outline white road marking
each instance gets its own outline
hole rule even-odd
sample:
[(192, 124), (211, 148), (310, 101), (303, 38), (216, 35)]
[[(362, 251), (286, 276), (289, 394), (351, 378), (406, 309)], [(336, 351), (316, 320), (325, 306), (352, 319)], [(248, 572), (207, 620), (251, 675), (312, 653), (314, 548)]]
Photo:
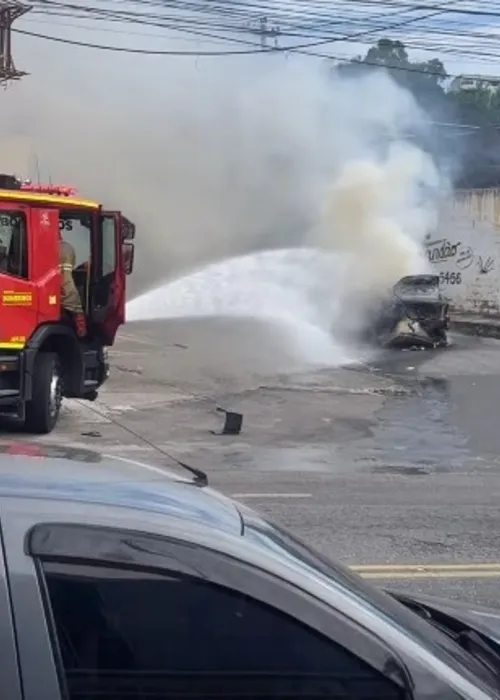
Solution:
[(115, 349), (117, 350), (108, 350), (108, 356), (111, 357), (119, 357), (125, 355), (130, 355), (134, 356), (141, 355), (149, 351), (147, 350), (134, 350), (136, 351), (128, 350), (121, 350)]
[[(156, 450), (148, 445), (135, 445), (137, 444), (125, 445), (122, 444), (118, 445), (110, 445), (106, 446), (106, 450), (109, 452), (117, 451), (118, 452), (124, 451), (129, 452), (140, 452), (144, 453), (154, 451), (152, 452), (156, 452)], [(115, 455), (108, 454), (107, 456), (114, 459), (117, 456)]]
[(231, 498), (238, 498), (273, 499), (285, 498), (286, 499), (302, 499), (311, 498), (314, 496), (309, 493), (281, 493), (277, 492), (275, 493), (235, 493), (231, 494)]
[[(291, 492), (287, 493), (281, 493), (278, 492), (274, 493), (235, 493), (231, 494), (231, 498), (286, 498), (290, 499), (303, 498), (312, 498), (312, 494), (302, 493), (295, 493)], [(140, 467), (167, 477), (166, 471), (159, 467), (136, 460), (114, 454), (103, 454), (103, 456), (111, 459), (115, 459), (132, 465)]]
[(100, 396), (96, 403), (98, 406), (103, 407), (110, 412), (128, 410), (126, 411), (152, 408), (156, 408), (176, 402), (192, 400), (193, 395), (185, 392), (171, 390), (158, 393), (158, 392), (141, 395), (139, 392), (120, 392), (110, 389), (101, 391)]
[(79, 424), (108, 424), (112, 421), (106, 414), (106, 412), (101, 410), (93, 411), (90, 408), (79, 403), (78, 399), (69, 399), (62, 405), (61, 418), (77, 420)]
[(151, 339), (148, 339), (130, 335), (126, 334), (120, 334), (117, 341), (124, 340), (134, 342), (145, 345), (158, 347), (162, 345), (160, 342), (156, 342)]

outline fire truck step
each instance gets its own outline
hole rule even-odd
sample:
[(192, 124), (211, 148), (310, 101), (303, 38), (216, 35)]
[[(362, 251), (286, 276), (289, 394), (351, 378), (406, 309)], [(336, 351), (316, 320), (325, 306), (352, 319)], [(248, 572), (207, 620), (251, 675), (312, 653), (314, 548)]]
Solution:
[(19, 403), (19, 391), (16, 389), (0, 389), (0, 415), (5, 415), (5, 410), (10, 414), (12, 411), (17, 412)]
[(85, 353), (85, 357), (84, 359), (86, 368), (89, 369), (95, 368), (99, 366), (99, 360), (98, 353), (94, 350), (87, 350)]
[(10, 371), (14, 371), (18, 369), (19, 365), (19, 359), (18, 355), (0, 355), (0, 372)]
[(19, 391), (16, 389), (0, 389), (0, 399), (16, 397), (19, 395)]

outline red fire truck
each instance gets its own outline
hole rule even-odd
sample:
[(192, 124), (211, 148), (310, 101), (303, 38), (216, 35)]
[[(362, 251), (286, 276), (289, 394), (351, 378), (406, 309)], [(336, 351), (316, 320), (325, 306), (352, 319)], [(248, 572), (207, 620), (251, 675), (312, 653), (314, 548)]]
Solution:
[[(106, 347), (113, 345), (118, 328), (125, 322), (126, 277), (133, 269), (135, 227), (120, 211), (105, 211), (98, 202), (82, 199), (69, 187), (42, 187), (24, 183), (11, 175), (0, 175), (0, 416), (14, 416), (22, 420), (27, 431), (37, 433), (50, 433), (57, 423), (63, 397), (95, 400), (98, 389), (109, 376)], [(61, 307), (60, 236), (72, 245), (76, 253), (74, 280), (80, 294), (87, 323), (87, 337), (79, 339), (71, 323), (65, 321)]]

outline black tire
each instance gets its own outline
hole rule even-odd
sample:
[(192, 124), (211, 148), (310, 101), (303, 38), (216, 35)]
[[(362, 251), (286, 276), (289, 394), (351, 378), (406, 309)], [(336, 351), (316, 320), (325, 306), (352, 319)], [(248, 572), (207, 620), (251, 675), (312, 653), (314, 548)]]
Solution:
[(54, 429), (58, 421), (62, 400), (62, 377), (59, 359), (56, 353), (48, 352), (39, 352), (36, 359), (33, 380), (32, 399), (26, 404), (25, 419), (25, 431), (40, 434), (48, 434)]

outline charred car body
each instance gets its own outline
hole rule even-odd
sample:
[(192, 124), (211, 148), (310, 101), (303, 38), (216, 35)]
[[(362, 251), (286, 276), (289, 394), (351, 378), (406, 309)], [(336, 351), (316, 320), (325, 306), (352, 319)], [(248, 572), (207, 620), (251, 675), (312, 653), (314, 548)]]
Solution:
[(369, 339), (386, 348), (434, 348), (448, 346), (447, 332), (449, 327), (449, 304), (440, 292), (439, 283), (439, 276), (426, 274), (402, 277), (393, 287), (391, 297), (382, 305), (368, 331)]

